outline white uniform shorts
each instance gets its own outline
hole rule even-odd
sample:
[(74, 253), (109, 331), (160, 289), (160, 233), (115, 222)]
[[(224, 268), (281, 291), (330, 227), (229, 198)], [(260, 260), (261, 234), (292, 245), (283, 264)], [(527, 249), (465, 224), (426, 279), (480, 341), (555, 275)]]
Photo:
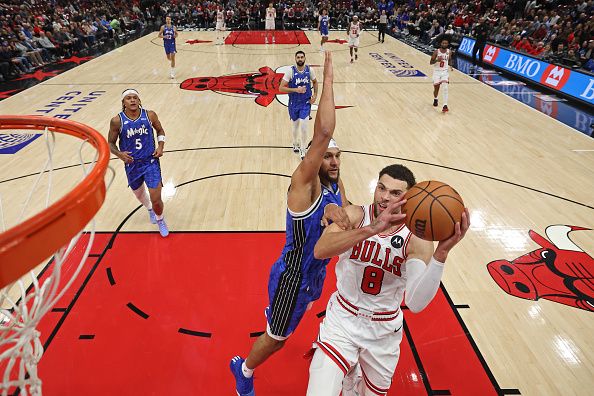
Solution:
[(433, 76), (433, 84), (435, 85), (439, 85), (442, 83), (449, 83), (449, 74), (448, 70), (443, 70), (445, 71), (434, 71)]
[(349, 47), (358, 47), (359, 45), (359, 37), (353, 37), (349, 36), (349, 38), (348, 43)]
[(267, 19), (265, 22), (265, 30), (275, 30), (275, 23), (274, 19), (270, 20)]
[(216, 25), (215, 29), (221, 31), (223, 31), (225, 29), (224, 24), (223, 22), (217, 22)]
[(403, 316), (401, 311), (394, 319), (383, 321), (372, 321), (369, 317), (355, 316), (344, 308), (338, 300), (338, 291), (331, 296), (328, 304), (324, 321), (320, 326), (320, 331), (316, 345), (346, 374), (358, 362), (362, 371), (362, 375), (365, 386), (378, 395), (385, 395), (390, 387), (399, 358), (402, 336)]

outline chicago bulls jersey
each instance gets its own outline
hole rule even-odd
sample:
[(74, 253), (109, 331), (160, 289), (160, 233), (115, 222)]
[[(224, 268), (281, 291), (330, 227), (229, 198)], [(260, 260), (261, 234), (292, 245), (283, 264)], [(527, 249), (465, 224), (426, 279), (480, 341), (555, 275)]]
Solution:
[(224, 19), (224, 13), (221, 11), (217, 11), (216, 19), (217, 23), (218, 24), (223, 23)]
[(361, 29), (360, 24), (358, 21), (357, 23), (351, 22), (349, 30), (349, 36), (352, 38), (357, 38), (360, 33)]
[[(403, 224), (390, 234), (377, 234), (359, 243), (340, 255), (336, 266), (337, 286), (338, 292), (342, 297), (355, 306), (374, 312), (397, 310), (402, 301), (406, 283), (405, 263), (407, 255), (407, 247), (411, 237), (411, 231)], [(373, 205), (363, 207), (364, 215), (359, 228), (369, 225), (374, 220)]]
[(275, 8), (272, 7), (271, 9), (270, 7), (266, 9), (266, 20), (274, 20), (276, 16), (276, 12)]
[(442, 52), (440, 48), (437, 51), (437, 62), (433, 64), (434, 70), (435, 71), (448, 71), (449, 64), (449, 60), (451, 55), (450, 53), (450, 49), (448, 49), (444, 52)]

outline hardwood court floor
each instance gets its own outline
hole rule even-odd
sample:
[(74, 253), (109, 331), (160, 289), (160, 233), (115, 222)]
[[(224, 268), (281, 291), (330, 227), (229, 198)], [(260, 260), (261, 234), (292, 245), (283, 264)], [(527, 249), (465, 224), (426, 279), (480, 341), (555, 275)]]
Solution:
[[(466, 239), (449, 257), (442, 283), (501, 390), (518, 388), (522, 395), (588, 395), (594, 387), (593, 306), (590, 311), (543, 299), (535, 301), (507, 295), (502, 286), (519, 296), (516, 277), (506, 281), (504, 266), (492, 278), (486, 264), (501, 259), (512, 260), (540, 248), (528, 235), (530, 229), (543, 236), (550, 224), (594, 228), (594, 152), (572, 150), (594, 150), (594, 140), (456, 71), (451, 73), (449, 113), (445, 115), (432, 106), (431, 67), (427, 56), (389, 37), (382, 46), (371, 33), (362, 34), (359, 61), (350, 65), (347, 44), (331, 43), (327, 47), (334, 52), (335, 100), (338, 109), (335, 136), (343, 152), (341, 172), (350, 201), (359, 205), (370, 202), (378, 171), (390, 163), (403, 163), (413, 170), (418, 181), (432, 179), (448, 182), (460, 192), (471, 212), (472, 227)], [(318, 52), (318, 35), (307, 32), (311, 45), (213, 45), (213, 41), (189, 44), (187, 40), (214, 41), (214, 32), (181, 32), (178, 43), (176, 79), (171, 81), (162, 46), (155, 34), (146, 36), (1, 102), (1, 114), (70, 115), (70, 119), (88, 124), (107, 135), (109, 119), (121, 109), (120, 94), (126, 88), (138, 88), (144, 107), (156, 111), (167, 133), (166, 152), (162, 160), (164, 181), (180, 186), (166, 204), (166, 217), (174, 238), (184, 231), (284, 231), (287, 179), (300, 160), (291, 152), (289, 122), (282, 98), (260, 98), (240, 82), (242, 78), (274, 91), (275, 74), (268, 71), (292, 64), (295, 50), (305, 50), (310, 65), (323, 65), (323, 55)], [(572, 231), (571, 238), (586, 254), (579, 255), (549, 246), (557, 260), (532, 265), (539, 272), (519, 271), (520, 265), (507, 265), (533, 282), (529, 293), (555, 289), (557, 294), (569, 293), (560, 287), (570, 282), (569, 292), (594, 301), (594, 230)], [(6, 202), (22, 202), (34, 174), (45, 160), (45, 146), (41, 137), (15, 154), (0, 156), (0, 192), (8, 225), (18, 214), (15, 206)], [(139, 205), (127, 188), (121, 161), (113, 159), (116, 176), (97, 218), (97, 230), (111, 234), (122, 224), (121, 232), (155, 232), (143, 211), (132, 212)], [(75, 141), (60, 138), (61, 150), (53, 163), (56, 168), (77, 164)], [(53, 184), (56, 195), (67, 190), (81, 173), (77, 168), (57, 169)], [(209, 89), (196, 91), (179, 88), (184, 79), (204, 77)], [(147, 271), (148, 263), (131, 258), (128, 263), (131, 273)], [(440, 342), (440, 349), (447, 357), (449, 341), (423, 338), (425, 346)], [(202, 297), (211, 301), (237, 298), (227, 294)], [(201, 253), (198, 266), (217, 259)], [(343, 33), (332, 32), (330, 39), (346, 39)], [(232, 381), (222, 366), (221, 381)], [(577, 265), (568, 275), (565, 270), (569, 261)], [(238, 74), (249, 74), (240, 78), (211, 79)], [(271, 262), (265, 261), (260, 270), (267, 274)], [(320, 80), (324, 69), (313, 66)], [(261, 307), (254, 307), (253, 316), (261, 315)], [(233, 252), (232, 244), (229, 249), (241, 261), (241, 251)], [(69, 316), (64, 323), (71, 323), (79, 316)], [(248, 351), (248, 341), (237, 352)], [(166, 249), (159, 256), (166, 259), (169, 253)], [(150, 242), (158, 249), (158, 238)], [(414, 69), (428, 76), (420, 78)], [(315, 334), (315, 321), (309, 328)], [(452, 350), (450, 360), (458, 359)], [(265, 293), (265, 282), (258, 286)]]

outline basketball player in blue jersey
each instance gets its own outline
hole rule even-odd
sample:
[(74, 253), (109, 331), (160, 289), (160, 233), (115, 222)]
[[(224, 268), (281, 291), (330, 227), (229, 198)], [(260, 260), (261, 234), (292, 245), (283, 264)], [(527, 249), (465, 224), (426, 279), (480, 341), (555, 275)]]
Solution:
[[(305, 158), (306, 148), (306, 143), (308, 140), (308, 128), (307, 126), (311, 111), (311, 105), (316, 102), (318, 88), (318, 84), (313, 70), (310, 66), (305, 64), (305, 54), (302, 50), (295, 53), (296, 64), (284, 75), (279, 88), (280, 92), (285, 92), (289, 94), (289, 101), (288, 110), (291, 121), (292, 121), (293, 151), (300, 154), (301, 159)], [(313, 95), (312, 92), (312, 83), (313, 85)]]
[(326, 217), (341, 227), (347, 221), (345, 210), (339, 206), (347, 203), (342, 183), (339, 178), (340, 158), (340, 151), (332, 137), (335, 126), (335, 110), (333, 90), (333, 75), (331, 54), (326, 52), (325, 59), (323, 89), (315, 121), (313, 139), (305, 157), (292, 175), (287, 198), (286, 243), (279, 259), (273, 264), (268, 282), (269, 304), (265, 311), (267, 322), (266, 332), (256, 340), (246, 360), (237, 355), (231, 360), (230, 367), (236, 381), (236, 390), (239, 396), (254, 396), (253, 371), (274, 353), (282, 348), (287, 338), (293, 333), (306, 311), (320, 296), (329, 260), (316, 260), (313, 255), (313, 249), (323, 230), (321, 223)]
[[(137, 198), (148, 211), (151, 223), (158, 225), (161, 236), (166, 237), (169, 233), (163, 214), (164, 207), (161, 197), (162, 182), (159, 158), (163, 155), (165, 133), (155, 112), (142, 108), (138, 92), (133, 89), (127, 89), (122, 94), (122, 112), (111, 119), (108, 139), (111, 152), (124, 162), (129, 186)], [(158, 143), (155, 147), (154, 131), (156, 131)], [(145, 187), (145, 183), (148, 188), (148, 196)], [(116, 145), (119, 138), (119, 147)]]
[(170, 78), (173, 79), (175, 78), (175, 64), (176, 46), (175, 39), (177, 38), (178, 34), (176, 27), (172, 25), (170, 16), (166, 16), (166, 24), (161, 27), (158, 37), (163, 38), (165, 51), (167, 59), (169, 60), (171, 65)]
[(324, 51), (324, 43), (328, 41), (329, 33), (329, 20), (328, 11), (325, 7), (319, 16), (318, 27), (318, 31), (320, 32), (321, 36), (321, 44), (320, 51)]

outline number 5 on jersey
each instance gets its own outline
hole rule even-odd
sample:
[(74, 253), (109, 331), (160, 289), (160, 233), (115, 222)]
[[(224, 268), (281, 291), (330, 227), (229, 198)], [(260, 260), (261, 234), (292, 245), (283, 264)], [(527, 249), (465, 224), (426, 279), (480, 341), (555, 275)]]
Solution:
[(141, 150), (142, 149), (142, 145), (141, 140), (142, 139), (138, 138), (136, 139), (135, 140), (135, 147), (137, 150)]

